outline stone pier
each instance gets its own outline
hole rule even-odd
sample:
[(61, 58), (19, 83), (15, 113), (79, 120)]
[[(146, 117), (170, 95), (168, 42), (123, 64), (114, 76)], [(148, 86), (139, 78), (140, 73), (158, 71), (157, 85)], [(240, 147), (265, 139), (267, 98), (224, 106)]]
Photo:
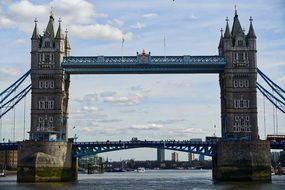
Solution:
[(271, 181), (271, 168), (270, 149), (270, 145), (268, 141), (263, 141), (260, 140), (256, 141), (224, 141), (218, 142), (217, 147), (217, 157), (213, 157), (213, 179), (220, 181)]
[(77, 181), (77, 169), (78, 167), (76, 159), (72, 157), (72, 142), (48, 142), (30, 141), (20, 142), (18, 148), (18, 161), (17, 182), (52, 182), (73, 181)]

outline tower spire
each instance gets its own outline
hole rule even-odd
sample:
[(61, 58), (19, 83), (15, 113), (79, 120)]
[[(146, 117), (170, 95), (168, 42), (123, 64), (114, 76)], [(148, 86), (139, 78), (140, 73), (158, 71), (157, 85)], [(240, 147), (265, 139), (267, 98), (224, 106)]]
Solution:
[(223, 29), (221, 27), (220, 31), (221, 33), (220, 40), (218, 48), (222, 48), (223, 46)]
[(235, 12), (233, 24), (232, 29), (231, 33), (232, 31), (232, 35), (235, 39), (236, 36), (240, 34), (240, 35), (244, 35), (244, 33), (242, 29), (241, 25), (238, 18), (238, 15), (237, 10), (235, 5)]
[(54, 8), (55, 7), (51, 6), (50, 15), (50, 17), (54, 18)]
[(65, 51), (67, 57), (71, 49), (68, 37), (68, 31), (66, 28), (65, 33)]
[(61, 24), (62, 20), (59, 18), (58, 22), (59, 24), (56, 36), (57, 39), (64, 39), (64, 35), (61, 28)]
[(228, 23), (229, 20), (227, 16), (226, 19), (226, 30), (225, 28), (224, 38), (231, 38), (231, 35)]
[(250, 21), (250, 25), (249, 30), (247, 36), (247, 37), (252, 38), (256, 38), (255, 32), (253, 27), (252, 22), (253, 20), (251, 15), (249, 21)]
[(55, 37), (54, 26), (54, 17), (53, 8), (51, 8), (50, 17), (49, 21), (44, 34), (45, 36), (49, 36), (53, 39)]
[(34, 21), (35, 23), (34, 30), (32, 35), (32, 39), (38, 39), (40, 37), (39, 34), (37, 26), (37, 23), (38, 21), (36, 17)]

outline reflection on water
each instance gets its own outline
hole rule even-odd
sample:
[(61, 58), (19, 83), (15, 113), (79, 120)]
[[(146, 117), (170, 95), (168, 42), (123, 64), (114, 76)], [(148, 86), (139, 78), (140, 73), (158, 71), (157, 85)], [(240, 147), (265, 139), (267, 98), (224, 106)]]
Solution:
[(278, 190), (285, 189), (285, 176), (273, 176), (272, 183), (241, 182), (212, 182), (211, 170), (146, 170), (145, 173), (130, 172), (95, 174), (90, 175), (84, 174), (79, 174), (79, 178), (78, 182), (70, 183), (46, 183), (34, 184), (30, 183), (26, 184), (20, 184), (16, 183), (16, 176), (11, 176), (0, 178), (0, 190), (31, 190), (35, 189), (48, 190), (83, 190), (87, 189), (102, 190), (175, 190), (173, 189), (182, 190), (197, 190), (220, 189), (234, 190), (239, 189), (243, 190), (247, 189), (254, 190)]

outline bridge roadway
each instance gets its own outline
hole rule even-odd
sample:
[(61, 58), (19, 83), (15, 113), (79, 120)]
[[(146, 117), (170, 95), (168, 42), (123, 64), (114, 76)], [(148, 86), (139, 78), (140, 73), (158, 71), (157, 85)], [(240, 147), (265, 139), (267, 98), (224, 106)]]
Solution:
[[(208, 156), (216, 156), (216, 142), (212, 141), (206, 141), (198, 142), (200, 141), (178, 140), (180, 141), (174, 140), (148, 141), (146, 140), (144, 141), (136, 140), (138, 141), (107, 141), (85, 142), (73, 142), (73, 156), (78, 158), (97, 154), (107, 152), (122, 150), (126, 149), (143, 148), (160, 148), (164, 149), (171, 150), (201, 154)], [(15, 143), (0, 143), (0, 151), (7, 150), (17, 150), (18, 146), (16, 141)], [(271, 141), (270, 143), (271, 149), (285, 149), (285, 142), (275, 142)]]

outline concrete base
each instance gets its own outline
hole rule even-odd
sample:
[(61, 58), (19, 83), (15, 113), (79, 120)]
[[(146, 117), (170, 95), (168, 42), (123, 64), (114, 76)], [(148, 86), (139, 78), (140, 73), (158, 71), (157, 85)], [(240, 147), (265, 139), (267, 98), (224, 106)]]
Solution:
[(271, 181), (271, 168), (270, 149), (270, 145), (268, 141), (243, 141), (235, 142), (231, 141), (225, 142), (218, 142), (217, 147), (217, 157), (213, 157), (213, 168), (212, 172), (214, 180), (223, 181)]
[(17, 182), (50, 182), (73, 181), (77, 181), (77, 170), (78, 166), (77, 164), (77, 160), (72, 158), (72, 142), (42, 142), (30, 141), (20, 142), (18, 148), (18, 161)]

